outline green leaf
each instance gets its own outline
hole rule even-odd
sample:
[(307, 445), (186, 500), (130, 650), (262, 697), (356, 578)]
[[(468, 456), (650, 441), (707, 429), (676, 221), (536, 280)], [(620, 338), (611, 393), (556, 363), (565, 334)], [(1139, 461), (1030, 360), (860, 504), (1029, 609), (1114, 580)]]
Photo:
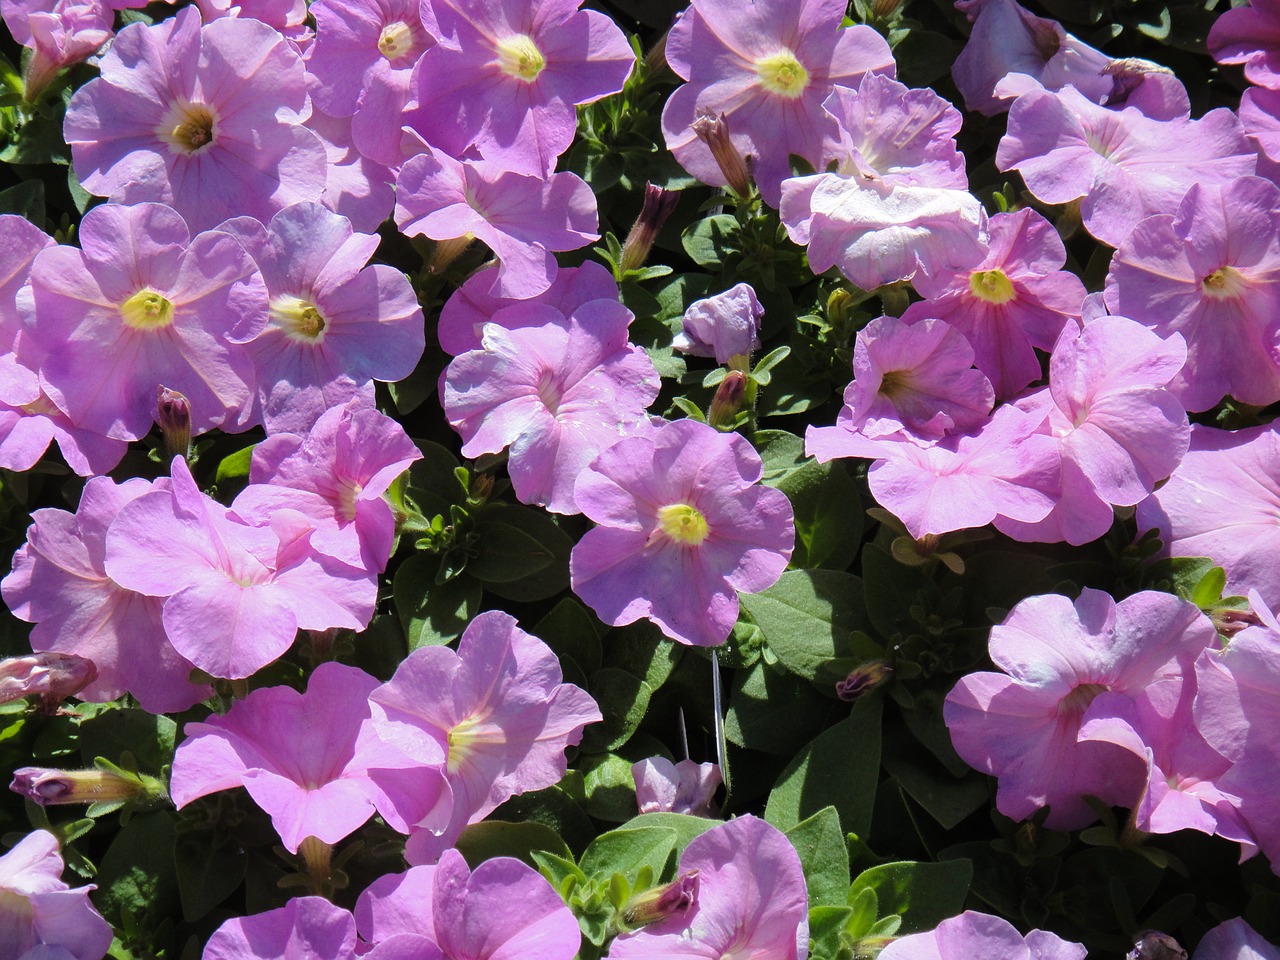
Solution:
[(126, 752), (133, 754), (141, 772), (158, 775), (164, 767), (172, 763), (178, 724), (167, 716), (150, 714), (140, 709), (127, 708), (107, 711), (81, 723), (79, 740), (82, 762), (88, 767), (95, 759), (100, 756), (117, 763)]
[[(467, 564), (468, 572), (485, 582), (486, 590), (505, 599), (521, 602), (532, 602), (549, 598), (569, 587), (569, 558), (574, 542), (545, 511), (508, 505), (499, 510), (484, 514), (476, 525), (480, 553)], [(496, 525), (504, 528), (495, 542), (494, 535)]]
[(651, 691), (656, 691), (669, 679), (684, 655), (684, 647), (667, 639), (656, 625), (645, 619), (633, 624), (610, 631), (605, 641), (605, 663), (639, 677), (648, 685)]
[(725, 214), (711, 216), (695, 222), (685, 229), (681, 238), (684, 249), (695, 262), (703, 266), (719, 266), (722, 262), (724, 255), (737, 249), (740, 242), (738, 221), (733, 216)]
[(829, 709), (844, 709), (819, 693), (812, 685), (787, 671), (760, 661), (748, 670), (735, 672), (724, 726), (726, 739), (734, 745), (779, 756), (792, 757), (823, 728)]
[(833, 960), (838, 957), (848, 957), (849, 953), (843, 943), (842, 938), (852, 912), (849, 907), (827, 906), (815, 906), (810, 909), (808, 915), (810, 941), (809, 946), (809, 960)]
[(604, 722), (587, 725), (581, 746), (583, 753), (601, 752), (618, 748), (629, 740), (644, 718), (652, 693), (648, 684), (632, 674), (616, 668), (606, 667), (590, 675), (589, 691), (601, 709)]
[(0, 192), (0, 214), (11, 214), (20, 216), (38, 226), (45, 222), (45, 191), (44, 182), (38, 178), (21, 182)]
[(567, 658), (573, 661), (584, 673), (588, 674), (600, 668), (602, 655), (601, 636), (596, 619), (580, 602), (571, 597), (566, 597), (557, 603), (536, 625), (531, 632), (542, 640), (562, 659)]
[(538, 865), (533, 856), (535, 851), (545, 852), (561, 858), (570, 858), (572, 853), (556, 831), (540, 823), (516, 823), (488, 819), (466, 827), (455, 845), (473, 870), (483, 861), (497, 857), (512, 857), (534, 867)]
[(249, 477), (252, 455), (256, 445), (251, 446), (238, 450), (222, 459), (218, 466), (215, 477), (215, 483), (220, 487), (232, 481), (242, 480)]
[(870, 623), (862, 603), (862, 581), (853, 575), (831, 570), (793, 570), (784, 573), (775, 585), (757, 594), (742, 594), (739, 602), (761, 631), (770, 650), (788, 670), (829, 692), (859, 661), (859, 651), (852, 641), (853, 631), (868, 631)]
[(614, 753), (587, 755), (579, 765), (584, 781), (587, 813), (598, 820), (621, 823), (633, 818), (638, 813), (634, 782), (631, 772), (632, 762)]
[(882, 700), (872, 697), (859, 700), (848, 718), (827, 729), (806, 746), (781, 775), (769, 797), (764, 818), (781, 830), (787, 830), (829, 805), (834, 806), (839, 814), (843, 832), (866, 836), (869, 832), (879, 774), (881, 734), (880, 728)]
[(647, 865), (655, 877), (663, 876), (667, 872), (668, 862), (674, 862), (678, 836), (675, 830), (660, 826), (642, 827), (624, 827), (602, 834), (591, 843), (579, 861), (579, 866), (589, 878), (606, 879), (616, 872), (632, 878)]
[(866, 936), (874, 925), (879, 914), (878, 900), (874, 889), (868, 886), (860, 887), (850, 886), (847, 891), (847, 902), (852, 910), (845, 929), (851, 939), (857, 940)]
[(824, 464), (813, 460), (779, 480), (775, 486), (789, 497), (795, 516), (796, 545), (791, 561), (792, 567), (826, 567), (836, 570), (846, 569), (854, 559), (859, 549), (865, 516), (859, 488), (848, 468), (842, 460), (836, 459)]
[(96, 880), (98, 887), (95, 903), (110, 923), (119, 928), (126, 911), (139, 919), (149, 930), (180, 909), (179, 886), (174, 851), (176, 836), (176, 815), (167, 810), (134, 815), (121, 829), (102, 858)]
[(936, 588), (921, 568), (905, 566), (894, 559), (887, 550), (875, 543), (867, 543), (862, 552), (862, 571), (866, 612), (875, 630), (881, 637), (889, 639), (899, 635), (908, 635), (918, 630), (918, 625), (911, 613), (911, 607), (920, 603), (921, 595), (934, 593)]
[(627, 830), (658, 827), (672, 830), (676, 836), (676, 848), (679, 853), (696, 837), (719, 825), (719, 821), (708, 818), (672, 813), (651, 813), (639, 815), (621, 826), (618, 830)]
[(219, 838), (207, 831), (179, 834), (174, 852), (178, 884), (184, 921), (194, 922), (206, 916), (238, 887), (245, 877), (248, 859), (245, 849), (235, 842), (219, 842), (227, 838)]
[(838, 813), (835, 808), (829, 806), (788, 830), (786, 834), (799, 855), (803, 868), (811, 906), (824, 905), (845, 906), (849, 887), (849, 860)]
[(479, 611), (483, 591), (479, 583), (465, 575), (437, 584), (434, 579), (440, 563), (439, 557), (420, 553), (406, 559), (397, 570), (393, 582), (393, 599), (410, 651), (423, 646), (444, 645), (458, 637)]
[[(467, 571), (484, 583), (502, 583), (523, 579), (539, 572), (550, 564), (554, 556), (553, 550), (542, 546), (534, 536), (514, 524), (495, 520), (477, 522), (476, 530), (479, 540), (479, 553), (468, 562)], [(503, 510), (503, 517), (509, 512)]]
[(901, 929), (905, 934), (934, 929), (941, 921), (963, 912), (973, 875), (973, 866), (970, 860), (958, 859), (939, 862), (894, 862), (872, 867), (855, 878), (850, 889), (851, 896), (865, 887), (875, 891), (880, 916), (897, 914), (902, 917)]

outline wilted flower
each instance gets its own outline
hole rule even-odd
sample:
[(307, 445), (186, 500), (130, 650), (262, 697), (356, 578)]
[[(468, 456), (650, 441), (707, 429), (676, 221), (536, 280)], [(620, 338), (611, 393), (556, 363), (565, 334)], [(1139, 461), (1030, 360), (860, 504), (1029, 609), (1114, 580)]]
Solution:
[(759, 333), (760, 321), (764, 311), (753, 288), (748, 283), (739, 283), (728, 290), (692, 303), (684, 314), (682, 331), (674, 337), (672, 345), (675, 350), (695, 356), (714, 357), (717, 363), (731, 365), (738, 369), (745, 369), (747, 357), (760, 347)]
[(54, 712), (63, 700), (78, 693), (97, 678), (97, 669), (92, 660), (73, 654), (50, 651), (0, 661), (0, 703), (31, 695), (38, 695), (43, 712)]

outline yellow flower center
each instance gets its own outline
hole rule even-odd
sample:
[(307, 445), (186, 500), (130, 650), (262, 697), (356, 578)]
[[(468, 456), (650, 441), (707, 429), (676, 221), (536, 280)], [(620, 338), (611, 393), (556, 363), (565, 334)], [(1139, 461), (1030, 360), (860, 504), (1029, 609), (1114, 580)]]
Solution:
[(457, 724), (448, 732), (447, 739), (448, 750), (447, 755), (447, 769), (450, 774), (456, 774), (473, 748), (473, 743), (478, 740), (474, 733), (474, 729), (479, 725), (480, 717), (469, 717)]
[(52, 417), (58, 413), (58, 409), (50, 399), (42, 392), (37, 399), (21, 406), (20, 409), (24, 412), (30, 415), (38, 415)]
[(172, 324), (174, 317), (174, 307), (171, 301), (151, 289), (145, 288), (130, 296), (120, 307), (121, 318), (128, 327), (141, 330), (152, 330), (166, 327)]
[(496, 42), (497, 61), (499, 68), (508, 75), (528, 83), (534, 81), (545, 68), (546, 60), (530, 36), (523, 34), (514, 34)]
[(791, 51), (784, 48), (776, 53), (756, 61), (755, 68), (763, 88), (767, 91), (789, 99), (795, 99), (801, 96), (809, 83), (809, 73)]
[(378, 42), (378, 49), (382, 56), (389, 61), (395, 61), (404, 57), (412, 52), (414, 46), (412, 33), (410, 27), (402, 21), (394, 21), (384, 26), (380, 34)]
[(159, 129), (160, 138), (176, 152), (186, 155), (195, 155), (205, 150), (216, 141), (218, 121), (212, 109), (205, 104), (180, 102), (172, 105)]
[(283, 295), (272, 299), (270, 306), (270, 313), (273, 323), (289, 337), (296, 341), (315, 344), (323, 340), (327, 324), (323, 316), (313, 303), (291, 295)]
[(972, 273), (970, 281), (970, 288), (973, 295), (982, 300), (997, 305), (1008, 303), (1016, 298), (1016, 292), (1011, 281), (1000, 268)]
[(706, 538), (709, 532), (709, 527), (706, 519), (700, 511), (688, 504), (677, 503), (661, 507), (657, 512), (659, 529), (670, 539), (678, 543), (693, 546), (701, 544)]
[(1247, 286), (1247, 280), (1238, 270), (1229, 266), (1223, 266), (1204, 278), (1202, 284), (1204, 294), (1215, 299), (1229, 299), (1239, 296)]

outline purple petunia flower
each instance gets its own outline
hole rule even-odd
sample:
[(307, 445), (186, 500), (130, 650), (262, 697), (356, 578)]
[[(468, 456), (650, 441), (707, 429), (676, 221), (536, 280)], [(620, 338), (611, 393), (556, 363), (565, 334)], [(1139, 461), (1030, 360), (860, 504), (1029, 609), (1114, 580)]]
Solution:
[(355, 960), (356, 925), (351, 913), (318, 896), (294, 897), (283, 907), (245, 917), (234, 917), (224, 922), (210, 937), (202, 955), (203, 960)]
[(900, 937), (888, 944), (878, 955), (885, 960), (968, 960), (975, 957), (999, 958), (1003, 960), (1085, 960), (1087, 952), (1083, 945), (1063, 940), (1051, 932), (1034, 929), (1024, 938), (1012, 924), (1002, 918), (967, 910), (960, 915), (943, 921), (932, 931)]
[(714, 357), (719, 364), (730, 364), (735, 357), (742, 358), (737, 362), (743, 366), (752, 352), (760, 347), (759, 326), (764, 310), (757, 298), (754, 290), (749, 284), (741, 283), (722, 293), (695, 302), (686, 310), (682, 322), (683, 330), (674, 337), (672, 345), (675, 350), (695, 356)]
[(1216, 629), (1195, 605), (1169, 594), (1147, 591), (1134, 594), (1117, 604), (1107, 593), (1086, 588), (1077, 601), (1054, 594), (1023, 599), (990, 634), (990, 658), (1005, 673), (981, 672), (963, 677), (945, 700), (944, 717), (958, 754), (973, 767), (998, 778), (997, 809), (1017, 821), (1048, 805), (1047, 827), (1072, 830), (1094, 822), (1097, 813), (1081, 798), (1091, 795), (1108, 804), (1129, 805), (1140, 795), (1146, 781), (1145, 766), (1129, 752), (1111, 743), (1089, 740), (1078, 742), (1081, 725), (1090, 718), (1090, 706), (1106, 692), (1136, 699), (1154, 682), (1185, 676), (1198, 654), (1216, 642)]
[(809, 936), (806, 882), (798, 855), (788, 839), (777, 828), (751, 815), (745, 815), (709, 830), (690, 841), (680, 859), (678, 872), (682, 877), (696, 871), (698, 883), (695, 904), (649, 927), (615, 938), (607, 955), (610, 960), (704, 960), (711, 957), (731, 957), (743, 960), (795, 960), (806, 956)]
[(1215, 21), (1206, 40), (1209, 51), (1219, 63), (1243, 64), (1245, 75), (1251, 82), (1270, 89), (1280, 89), (1280, 0), (1252, 0), (1248, 6), (1225, 10)]
[(205, 229), (244, 213), (264, 221), (290, 203), (319, 199), (326, 183), (324, 144), (302, 124), (310, 111), (303, 63), (291, 44), (272, 27), (250, 18), (222, 18), (202, 27), (198, 11), (189, 8), (152, 26), (136, 23), (122, 29), (101, 63), (101, 76), (80, 87), (67, 108), (64, 130), (76, 174), (86, 189), (121, 203), (157, 201), (173, 205), (196, 231)]
[(1082, 198), (1080, 210), (1085, 227), (1097, 240), (1118, 247), (1143, 218), (1168, 211), (1195, 185), (1212, 186), (1255, 173), (1256, 159), (1235, 115), (1227, 109), (1212, 110), (1199, 119), (1155, 120), (1130, 107), (1116, 112), (1091, 102), (1072, 86), (1057, 92), (1033, 91), (1019, 98), (1010, 109), (1007, 134), (1002, 138), (996, 157), (999, 170), (1018, 169), (1031, 192), (1044, 203), (1065, 203)]
[(382, 223), (390, 217), (394, 208), (394, 174), (385, 166), (363, 156), (352, 143), (351, 119), (346, 117), (332, 117), (314, 107), (306, 125), (321, 139), (325, 149), (328, 163), (325, 189), (320, 199), (328, 208), (350, 220), (354, 229), (364, 233), (374, 233)]
[(646, 352), (626, 340), (632, 314), (614, 299), (587, 302), (567, 318), (552, 306), (538, 303), (509, 309), (541, 313), (542, 325), (507, 329), (494, 324), (486, 325), (482, 347), (455, 357), (444, 374), (445, 415), (464, 440), (463, 454), (470, 457), (510, 448), (509, 468), (516, 495), (522, 502), (542, 504), (554, 513), (575, 514), (574, 483), (581, 470), (605, 448), (649, 423), (645, 411), (659, 393), (658, 376)]
[(112, 36), (114, 17), (112, 6), (102, 0), (0, 0), (0, 11), (13, 39), (31, 51), (23, 71), (23, 96), (26, 101), (34, 103), (61, 70), (87, 59)]
[(1192, 960), (1280, 960), (1280, 949), (1262, 937), (1242, 918), (1235, 918), (1219, 924), (1206, 933), (1195, 950)]
[(157, 387), (162, 384), (189, 397), (194, 434), (219, 426), (230, 431), (245, 428), (251, 409), (252, 367), (242, 347), (233, 341), (253, 337), (267, 321), (266, 291), (254, 261), (232, 237), (208, 231), (191, 239), (186, 222), (173, 210), (158, 203), (130, 205), (106, 204), (87, 212), (80, 228), (81, 249), (62, 246), (42, 250), (31, 267), (36, 320), (29, 330), (32, 351), (39, 359), (43, 389), (76, 425), (116, 439), (131, 440), (145, 436), (154, 421)]
[(901, 317), (909, 325), (930, 318), (944, 320), (966, 337), (973, 348), (976, 366), (989, 377), (998, 399), (1007, 401), (1043, 375), (1036, 349), (1049, 351), (1068, 320), (1079, 318), (1085, 292), (1083, 281), (1064, 269), (1066, 249), (1053, 225), (1029, 207), (1013, 213), (993, 215), (988, 222), (989, 236), (985, 259), (965, 270), (941, 270), (916, 275), (912, 283), (926, 300), (911, 304)]
[(0, 263), (0, 352), (13, 352), (17, 346), (20, 333), (30, 321), (32, 307), (28, 285), (32, 262), (41, 251), (55, 245), (54, 240), (25, 218), (17, 215), (5, 214), (0, 216), (0, 249), (7, 251)]
[(738, 616), (738, 592), (756, 592), (774, 584), (785, 568), (795, 543), (792, 506), (782, 492), (757, 484), (763, 472), (760, 457), (738, 433), (721, 433), (697, 420), (679, 420), (656, 428), (651, 435), (625, 438), (603, 452), (577, 477), (576, 494), (577, 507), (598, 525), (577, 543), (571, 557), (572, 588), (607, 624), (624, 625), (646, 616), (668, 636), (683, 643), (711, 646), (724, 642)]
[(669, 97), (661, 122), (668, 147), (687, 171), (705, 183), (722, 186), (727, 182), (709, 147), (695, 135), (692, 125), (699, 115), (709, 112), (721, 114), (741, 155), (753, 159), (752, 174), (768, 204), (778, 206), (780, 182), (790, 174), (789, 154), (801, 156), (816, 168), (821, 166), (825, 127), (822, 105), (835, 85), (853, 87), (867, 72), (894, 74), (894, 63), (888, 45), (878, 33), (863, 24), (841, 29), (846, 5), (840, 0), (761, 0), (745, 5), (734, 0), (695, 0), (668, 33), (665, 48), (667, 63), (686, 82)]
[(715, 818), (720, 815), (713, 798), (716, 791), (723, 781), (719, 766), (714, 763), (697, 763), (688, 759), (674, 763), (664, 757), (657, 756), (634, 763), (631, 769), (636, 788), (636, 798), (640, 813), (667, 812)]
[(602, 13), (579, 9), (582, 0), (531, 0), (518, 4), (495, 4), (486, 0), (424, 0), (424, 6), (433, 12), (443, 41), (427, 52), (414, 72), (413, 94), (416, 105), (405, 120), (433, 146), (459, 158), (473, 146), (484, 159), (513, 172), (541, 177), (554, 170), (557, 158), (569, 147), (577, 127), (576, 105), (589, 103), (621, 90), (636, 58), (621, 29)]
[(112, 928), (93, 906), (88, 895), (96, 888), (93, 884), (72, 889), (62, 881), (63, 865), (57, 837), (47, 830), (38, 830), (29, 834), (0, 858), (0, 955), (16, 958), (31, 957), (52, 960), (102, 960), (112, 943)]
[(103, 569), (108, 526), (127, 504), (169, 483), (166, 479), (154, 485), (138, 478), (116, 485), (110, 478), (96, 477), (86, 484), (76, 514), (49, 508), (35, 511), (27, 542), (14, 556), (12, 570), (0, 586), (6, 604), (16, 617), (35, 624), (30, 639), (33, 650), (78, 654), (95, 662), (98, 678), (79, 694), (85, 701), (106, 702), (129, 692), (148, 712), (182, 712), (209, 695), (209, 687), (188, 681), (194, 666), (175, 650), (167, 638), (161, 620), (162, 601), (121, 587)]

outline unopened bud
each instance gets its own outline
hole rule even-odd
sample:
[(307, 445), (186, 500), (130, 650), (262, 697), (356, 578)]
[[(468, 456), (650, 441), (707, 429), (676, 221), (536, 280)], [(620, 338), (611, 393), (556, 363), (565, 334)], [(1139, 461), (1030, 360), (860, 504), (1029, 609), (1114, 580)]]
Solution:
[(1149, 930), (1138, 935), (1131, 950), (1126, 955), (1126, 960), (1187, 960), (1188, 953), (1173, 937), (1159, 931)]
[(670, 31), (668, 28), (646, 54), (644, 58), (644, 64), (651, 76), (669, 68), (666, 58), (666, 46)]
[(679, 912), (684, 912), (696, 903), (698, 888), (698, 871), (694, 870), (679, 877), (670, 883), (642, 892), (632, 897), (623, 910), (623, 919), (628, 926), (634, 928), (656, 923)]
[(69, 804), (111, 803), (145, 799), (150, 792), (142, 776), (129, 776), (101, 769), (72, 771), (35, 767), (23, 767), (15, 771), (10, 789), (43, 806)]
[(874, 19), (883, 21), (888, 20), (900, 12), (905, 5), (904, 0), (873, 0), (870, 11)]
[(885, 684), (892, 676), (894, 669), (890, 660), (878, 659), (865, 662), (857, 667), (845, 678), (837, 683), (835, 690), (837, 697), (844, 701), (853, 701)]
[(696, 136), (708, 146), (730, 189), (740, 198), (747, 198), (752, 190), (750, 177), (744, 157), (733, 143), (724, 117), (713, 113), (703, 113), (690, 125)]
[(187, 459), (190, 452), (191, 426), (191, 413), (189, 401), (185, 395), (162, 385), (158, 387), (157, 406), (157, 418), (166, 447), (166, 460), (170, 462), (177, 456)]
[(640, 267), (647, 257), (663, 225), (679, 201), (679, 192), (667, 190), (646, 182), (642, 209), (624, 243), (618, 268), (620, 274)]
[(748, 379), (745, 373), (735, 370), (728, 373), (719, 385), (713, 398), (708, 415), (708, 423), (718, 429), (730, 429), (737, 414), (741, 410), (746, 391)]
[(63, 700), (78, 693), (97, 678), (97, 669), (93, 661), (77, 655), (54, 652), (44, 652), (0, 661), (0, 703), (12, 701), (28, 695), (38, 695), (41, 712), (52, 714)]
[(469, 232), (461, 237), (436, 241), (432, 249), (427, 266), (428, 273), (439, 274), (447, 270), (459, 256), (467, 250), (475, 239), (474, 235)]
[(1225, 609), (1215, 609), (1208, 612), (1209, 618), (1219, 633), (1228, 638), (1234, 637), (1238, 633), (1248, 627), (1262, 625), (1263, 621), (1258, 615), (1249, 610)]

